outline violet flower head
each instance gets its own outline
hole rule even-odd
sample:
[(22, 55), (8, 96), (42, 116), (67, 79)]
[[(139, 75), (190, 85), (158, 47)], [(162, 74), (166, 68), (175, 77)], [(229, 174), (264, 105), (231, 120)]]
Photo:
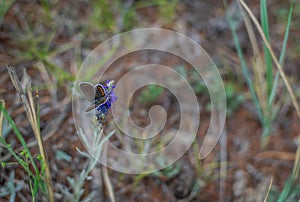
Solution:
[(105, 85), (103, 85), (105, 91), (106, 97), (106, 98), (105, 102), (100, 105), (96, 108), (95, 113), (98, 119), (102, 118), (106, 115), (108, 111), (111, 107), (114, 102), (116, 102), (117, 98), (113, 90), (114, 90), (115, 87), (113, 79), (112, 81), (108, 80)]

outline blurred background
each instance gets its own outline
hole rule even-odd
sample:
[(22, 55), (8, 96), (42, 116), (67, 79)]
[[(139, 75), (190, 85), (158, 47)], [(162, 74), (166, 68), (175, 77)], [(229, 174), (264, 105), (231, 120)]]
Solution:
[[(293, 1), (266, 0), (244, 1), (257, 20), (266, 39), (272, 48), (271, 52), (267, 47), (256, 26), (239, 1), (165, 0), (94, 0), (82, 0), (26, 1), (0, 0), (0, 99), (2, 104), (0, 122), (2, 126), (0, 150), (0, 201), (138, 201), (264, 201), (300, 201), (299, 171), (300, 163), (300, 125), (296, 107), (299, 103), (300, 92), (299, 83), (300, 71), (299, 67), (300, 39), (300, 4)], [(89, 53), (101, 43), (117, 34), (134, 29), (151, 27), (169, 29), (186, 35), (202, 46), (212, 58), (218, 69), (224, 82), (227, 101), (227, 117), (221, 140), (206, 159), (199, 159), (199, 150), (210, 121), (210, 98), (205, 84), (187, 63), (175, 61), (169, 58), (167, 63), (189, 81), (197, 96), (201, 111), (201, 124), (195, 141), (192, 146), (180, 160), (163, 170), (150, 174), (128, 175), (91, 164), (92, 160), (76, 149), (85, 150), (75, 130), (72, 114), (72, 90), (74, 81), (82, 63)], [(132, 102), (131, 111), (133, 120), (141, 125), (148, 123), (144, 116), (155, 103), (164, 106), (170, 119), (166, 127), (173, 127), (178, 121), (178, 111), (176, 99), (168, 90), (154, 85), (150, 85), (139, 90)], [(28, 108), (20, 98), (20, 90), (15, 88), (17, 79), (30, 95), (26, 94), (29, 106), (38, 106), (36, 130), (28, 117)], [(47, 181), (47, 170), (44, 162), (40, 161), (41, 145), (35, 133), (40, 133), (49, 167), (52, 184)], [(107, 134), (113, 129), (112, 116), (108, 114), (104, 128)], [(126, 73), (126, 69), (116, 69), (116, 80)], [(7, 66), (14, 67), (16, 73), (9, 73)], [(282, 77), (288, 80), (291, 91), (287, 91), (287, 86)], [(31, 102), (30, 96), (33, 91), (36, 98)], [(273, 55), (277, 58), (280, 67), (274, 61)], [(22, 135), (25, 145), (16, 134)], [(283, 69), (284, 75), (279, 72), (278, 67)]]

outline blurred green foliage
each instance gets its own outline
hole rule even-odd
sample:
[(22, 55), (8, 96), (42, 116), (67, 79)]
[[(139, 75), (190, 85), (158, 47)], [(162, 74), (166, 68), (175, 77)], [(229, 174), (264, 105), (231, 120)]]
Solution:
[[(181, 172), (181, 168), (182, 166), (180, 162), (173, 163), (175, 164), (170, 165), (163, 169), (152, 173), (151, 175), (154, 176), (161, 177), (165, 177), (169, 179), (176, 176), (177, 175)], [(159, 167), (164, 167), (167, 162), (166, 163), (166, 159), (160, 158), (161, 159), (157, 159), (157, 164), (158, 162)]]
[[(188, 70), (182, 65), (178, 65), (180, 66), (175, 67), (175, 70), (188, 81), (191, 85), (194, 91), (197, 95), (204, 95), (209, 96), (209, 92), (208, 89), (197, 71), (193, 69), (194, 70)], [(228, 81), (224, 83), (225, 91), (225, 92), (227, 103), (226, 111), (227, 115), (231, 115), (241, 104), (245, 102), (245, 96), (241, 93), (239, 91), (236, 85), (233, 81)], [(211, 104), (209, 103), (204, 107), (208, 110), (212, 109), (211, 108)]]
[(99, 0), (93, 1), (89, 1), (93, 8), (93, 12), (91, 14), (91, 20), (89, 25), (91, 29), (95, 29), (101, 32), (103, 31), (111, 33), (117, 33), (130, 30), (135, 27), (139, 27), (142, 21), (139, 12), (142, 9), (153, 7), (158, 7), (158, 19), (164, 24), (171, 23), (175, 16), (176, 9), (178, 0), (148, 0), (132, 1), (116, 0), (112, 2), (107, 0)]
[(4, 17), (6, 13), (14, 2), (16, 1), (14, 0), (0, 0), (0, 25), (2, 24), (3, 20)]
[(161, 94), (163, 93), (164, 89), (164, 88), (158, 85), (150, 84), (152, 85), (148, 85), (145, 89), (144, 88), (138, 97), (139, 102), (143, 103), (144, 104), (148, 104), (153, 102), (158, 99)]

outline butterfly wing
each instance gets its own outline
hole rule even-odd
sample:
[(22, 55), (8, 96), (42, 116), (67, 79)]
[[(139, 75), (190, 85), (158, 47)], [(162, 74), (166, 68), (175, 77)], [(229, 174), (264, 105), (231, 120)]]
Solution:
[(79, 86), (81, 90), (89, 101), (92, 102), (92, 105), (87, 108), (85, 112), (88, 112), (103, 104), (107, 101), (107, 98), (105, 89), (102, 84), (98, 84), (94, 85), (88, 82), (81, 82), (79, 85)]
[(102, 84), (96, 84), (94, 87), (95, 96), (95, 100), (98, 100), (102, 98), (106, 97), (106, 93), (105, 89)]
[(98, 106), (104, 103), (105, 103), (107, 97), (106, 95), (106, 91), (102, 84), (97, 84), (97, 86), (96, 84), (94, 88), (95, 92), (95, 104)]
[(97, 105), (93, 104), (92, 105), (88, 107), (85, 111), (85, 112), (89, 112), (97, 107), (95, 106)]
[(93, 104), (86, 109), (85, 112), (88, 112), (95, 109), (96, 108), (97, 108), (102, 105), (106, 103), (108, 101), (108, 97), (105, 98), (105, 97), (102, 98), (95, 101), (95, 104)]
[(81, 90), (89, 101), (92, 102), (94, 102), (95, 96), (94, 85), (88, 82), (83, 82), (79, 83), (79, 86)]

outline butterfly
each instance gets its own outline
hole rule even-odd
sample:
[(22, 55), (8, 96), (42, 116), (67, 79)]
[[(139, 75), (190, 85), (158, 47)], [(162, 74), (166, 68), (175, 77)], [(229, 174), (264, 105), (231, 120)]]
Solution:
[(95, 109), (104, 104), (107, 102), (108, 98), (107, 94), (108, 94), (107, 90), (106, 89), (102, 84), (98, 84), (94, 85), (92, 83), (86, 82), (81, 82), (79, 85), (79, 87), (86, 97), (92, 104), (84, 111), (87, 112), (88, 112)]

